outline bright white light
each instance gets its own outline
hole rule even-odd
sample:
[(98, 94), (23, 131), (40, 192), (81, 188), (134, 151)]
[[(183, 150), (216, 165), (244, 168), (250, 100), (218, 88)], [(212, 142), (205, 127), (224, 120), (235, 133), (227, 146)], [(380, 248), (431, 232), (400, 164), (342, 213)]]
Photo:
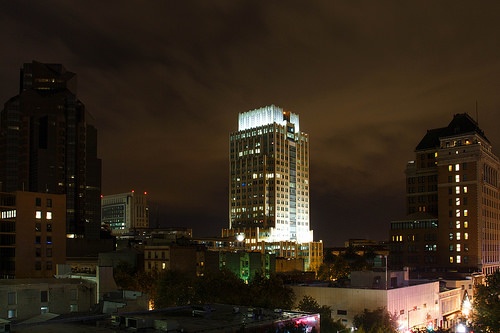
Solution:
[(459, 333), (466, 333), (466, 329), (465, 325), (464, 325), (461, 323), (457, 325), (456, 332)]
[[(283, 120), (283, 109), (276, 106), (273, 105), (245, 112), (239, 114), (239, 124), (238, 131), (242, 131), (253, 128), (275, 123), (284, 126), (286, 125), (286, 120)], [(295, 124), (295, 132), (298, 133), (299, 131), (299, 116), (296, 114), (290, 113), (290, 122)]]
[(242, 242), (245, 238), (245, 235), (242, 233), (240, 233), (236, 235), (236, 239), (238, 242)]
[(467, 317), (470, 313), (470, 311), (472, 307), (470, 300), (467, 298), (466, 298), (463, 303), (462, 312), (463, 315)]

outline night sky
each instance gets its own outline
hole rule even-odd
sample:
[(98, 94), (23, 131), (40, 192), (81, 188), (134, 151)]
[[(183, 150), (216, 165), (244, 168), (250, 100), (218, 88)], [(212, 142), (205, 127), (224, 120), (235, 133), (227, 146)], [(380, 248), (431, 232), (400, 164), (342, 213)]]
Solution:
[(220, 235), (220, 229), (228, 226), (228, 134), (237, 129), (238, 113), (273, 104), (300, 115), (301, 129), (310, 134), (311, 220), (315, 240), (323, 240), (327, 246), (340, 245), (349, 238), (387, 239), (390, 221), (404, 218), (404, 170), (408, 161), (414, 158), (414, 149), (428, 129), (447, 126), (454, 114), (467, 112), (475, 118), (477, 100), (479, 124), (499, 154), (500, 143), (500, 1), (238, 1), (90, 1), (0, 1), (1, 58), (0, 63), (0, 103), (18, 94), (20, 68), (24, 62), (36, 61), (61, 64), (78, 75), (78, 97), (92, 115), (99, 132), (99, 156), (103, 161), (103, 195), (135, 190), (148, 192), (153, 203), (150, 223), (165, 226), (193, 227), (194, 236)]

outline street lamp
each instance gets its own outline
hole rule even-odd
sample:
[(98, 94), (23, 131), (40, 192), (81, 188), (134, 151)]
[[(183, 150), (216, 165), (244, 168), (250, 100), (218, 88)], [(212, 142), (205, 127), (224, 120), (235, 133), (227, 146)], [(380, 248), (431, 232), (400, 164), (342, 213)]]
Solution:
[(341, 330), (337, 330), (337, 333), (346, 332), (344, 331), (350, 330), (351, 332), (357, 330), (357, 328), (353, 327), (349, 328), (346, 328)]

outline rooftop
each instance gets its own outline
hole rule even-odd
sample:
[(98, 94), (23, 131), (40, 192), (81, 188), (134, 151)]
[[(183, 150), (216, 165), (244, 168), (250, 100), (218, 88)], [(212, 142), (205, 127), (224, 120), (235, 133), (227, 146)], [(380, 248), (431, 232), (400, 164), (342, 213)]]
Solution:
[(54, 318), (41, 323), (25, 325), (19, 324), (13, 327), (15, 332), (42, 332), (65, 333), (70, 330), (74, 333), (87, 332), (91, 330), (95, 332), (115, 332), (141, 328), (142, 332), (156, 332), (168, 330), (182, 330), (188, 332), (238, 332), (242, 327), (251, 328), (267, 328), (288, 323), (318, 325), (319, 316), (301, 312), (264, 309), (220, 304), (215, 304), (208, 306), (185, 306), (145, 312), (116, 314), (107, 316), (104, 320), (102, 316), (91, 316), (67, 318)]

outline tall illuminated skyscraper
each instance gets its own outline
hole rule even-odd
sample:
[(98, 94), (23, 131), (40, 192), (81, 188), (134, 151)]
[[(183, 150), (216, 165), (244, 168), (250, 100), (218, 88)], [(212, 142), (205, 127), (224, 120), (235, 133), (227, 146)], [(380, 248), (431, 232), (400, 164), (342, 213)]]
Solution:
[(299, 243), (313, 242), (313, 232), (310, 228), (309, 175), (309, 136), (300, 130), (299, 115), (286, 111), (279, 107), (272, 105), (239, 114), (239, 130), (230, 134), (229, 227), (235, 235), (240, 232), (259, 241), (272, 242), (291, 241)]

